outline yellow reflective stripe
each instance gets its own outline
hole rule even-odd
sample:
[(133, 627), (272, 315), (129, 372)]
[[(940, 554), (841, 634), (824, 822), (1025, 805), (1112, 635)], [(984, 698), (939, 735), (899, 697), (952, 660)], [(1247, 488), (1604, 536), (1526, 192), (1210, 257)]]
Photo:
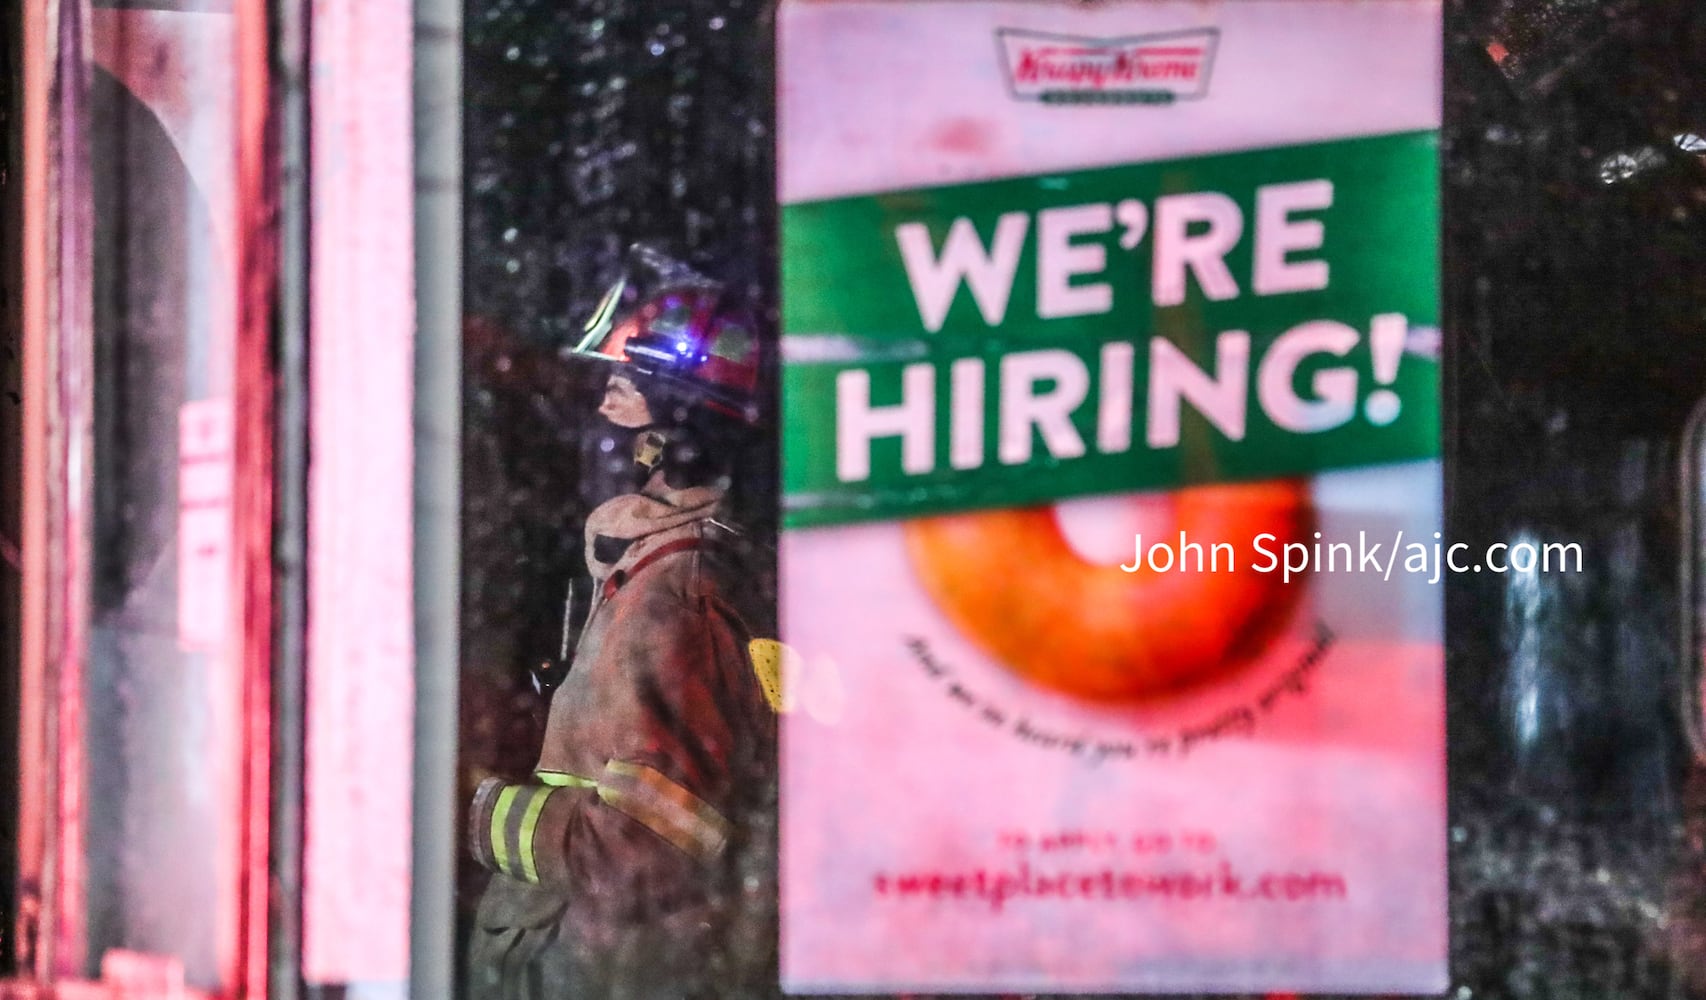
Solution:
[(523, 878), (530, 882), (538, 884), (539, 880), (536, 864), (534, 844), (534, 836), (540, 815), (547, 801), (556, 790), (552, 787), (544, 787), (534, 791), (524, 811), (519, 832), (519, 842)]
[(542, 784), (553, 787), (597, 788), (597, 784), (595, 780), (564, 772), (537, 770), (534, 777)]
[(519, 786), (510, 785), (503, 788), (499, 795), (493, 811), (490, 832), (493, 855), (496, 866), (501, 871), (508, 871), (508, 853), (505, 841), (505, 829), (509, 812), (519, 791)]
[(606, 764), (606, 773), (612, 779), (599, 784), (598, 792), (602, 801), (640, 823), (679, 849), (702, 861), (709, 861), (722, 852), (730, 835), (730, 825), (715, 809), (653, 768), (612, 760)]

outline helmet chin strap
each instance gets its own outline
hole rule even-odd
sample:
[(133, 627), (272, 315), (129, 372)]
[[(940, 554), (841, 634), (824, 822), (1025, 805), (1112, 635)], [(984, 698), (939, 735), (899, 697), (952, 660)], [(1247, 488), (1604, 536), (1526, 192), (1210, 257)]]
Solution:
[(641, 461), (643, 453), (651, 449), (642, 447), (642, 440), (656, 431), (655, 425), (634, 428), (624, 427), (602, 418), (589, 431), (585, 460), (589, 463), (584, 470), (578, 488), (581, 499), (589, 510), (617, 497), (641, 492), (655, 470)]

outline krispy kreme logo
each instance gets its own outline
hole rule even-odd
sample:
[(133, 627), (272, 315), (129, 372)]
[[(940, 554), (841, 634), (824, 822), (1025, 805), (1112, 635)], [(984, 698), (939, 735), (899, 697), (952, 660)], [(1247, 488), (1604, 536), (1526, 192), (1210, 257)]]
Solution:
[(997, 36), (1010, 91), (1014, 99), (1063, 104), (1103, 103), (1118, 104), (1161, 104), (1206, 96), (1219, 30), (1204, 28), (1167, 33), (1106, 39), (1047, 34), (1016, 29), (998, 29)]

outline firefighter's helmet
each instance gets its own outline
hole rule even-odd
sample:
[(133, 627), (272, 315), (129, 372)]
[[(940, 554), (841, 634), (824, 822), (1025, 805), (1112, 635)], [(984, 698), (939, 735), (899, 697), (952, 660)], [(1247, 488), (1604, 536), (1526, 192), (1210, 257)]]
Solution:
[(649, 275), (625, 275), (608, 289), (587, 324), (573, 354), (612, 363), (669, 388), (673, 394), (749, 425), (756, 423), (760, 349), (751, 315), (733, 305), (723, 286), (643, 246), (636, 246), (631, 255)]

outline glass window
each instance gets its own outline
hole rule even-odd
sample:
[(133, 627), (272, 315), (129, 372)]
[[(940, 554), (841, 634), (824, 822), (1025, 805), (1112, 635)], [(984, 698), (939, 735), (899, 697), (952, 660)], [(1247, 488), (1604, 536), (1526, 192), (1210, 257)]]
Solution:
[[(510, 995), (537, 948), (546, 990), (730, 996), (775, 989), (773, 780), (775, 720), (749, 662), (749, 642), (774, 639), (776, 481), (774, 210), (768, 16), (762, 4), (613, 5), (589, 11), (479, 2), (466, 9), (461, 764), (476, 853), (462, 852), (459, 915), (468, 996)], [(695, 601), (658, 604), (693, 568), (702, 573)], [(656, 812), (641, 801), (687, 803)]]

